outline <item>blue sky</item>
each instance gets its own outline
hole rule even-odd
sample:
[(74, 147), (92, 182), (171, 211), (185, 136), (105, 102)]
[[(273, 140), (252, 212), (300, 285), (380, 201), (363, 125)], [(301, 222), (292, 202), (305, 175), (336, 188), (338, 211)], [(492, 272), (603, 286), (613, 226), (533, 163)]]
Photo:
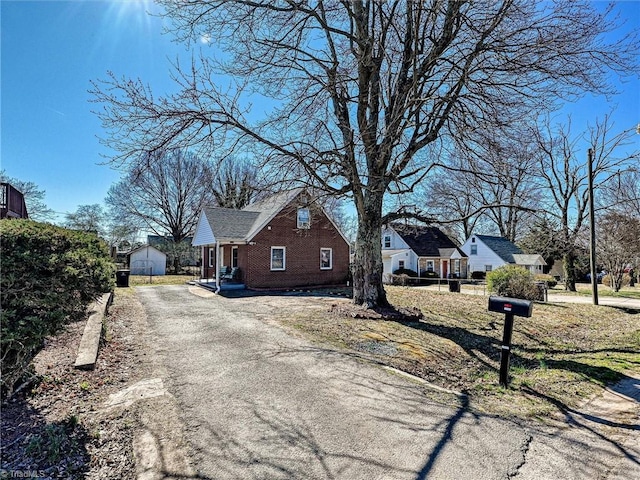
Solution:
[[(106, 165), (102, 154), (110, 153), (96, 139), (103, 134), (99, 121), (91, 111), (100, 107), (90, 103), (90, 81), (105, 78), (107, 71), (113, 71), (116, 75), (142, 79), (156, 94), (172, 89), (169, 73), (169, 61), (179, 56), (189, 58), (190, 54), (183, 45), (172, 42), (170, 36), (162, 35), (163, 19), (147, 15), (146, 10), (157, 8), (151, 2), (142, 0), (10, 1), (1, 0), (1, 167), (9, 176), (33, 182), (46, 191), (45, 203), (63, 218), (63, 213), (75, 211), (79, 205), (102, 203), (111, 184), (119, 179), (120, 174)], [(617, 105), (614, 121), (617, 129), (630, 128), (640, 123), (640, 82), (637, 77), (619, 87), (625, 91), (611, 102), (597, 98), (587, 98), (576, 105), (567, 106), (566, 111), (572, 112), (575, 131)], [(640, 27), (640, 1), (627, 1), (620, 4), (621, 14), (628, 19), (628, 26)]]
[(34, 182), (46, 191), (45, 203), (59, 213), (76, 211), (78, 205), (102, 203), (110, 185), (119, 179), (120, 173), (105, 165), (101, 154), (109, 154), (96, 138), (103, 134), (98, 118), (92, 112), (98, 105), (90, 103), (90, 81), (106, 77), (109, 70), (119, 75), (142, 79), (159, 90), (169, 88), (168, 68), (169, 60), (186, 53), (185, 47), (171, 42), (169, 37), (162, 34), (162, 19), (146, 15), (146, 9), (154, 5), (141, 1), (1, 1), (2, 50), (1, 54), (2, 132), (1, 157), (2, 167), (9, 176)]

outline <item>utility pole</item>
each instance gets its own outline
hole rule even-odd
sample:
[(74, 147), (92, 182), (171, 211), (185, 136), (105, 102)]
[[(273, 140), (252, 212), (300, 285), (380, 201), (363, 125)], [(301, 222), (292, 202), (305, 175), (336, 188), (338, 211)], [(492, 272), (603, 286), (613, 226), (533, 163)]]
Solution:
[(594, 200), (593, 171), (593, 149), (589, 147), (588, 154), (588, 177), (589, 199), (590, 238), (590, 259), (591, 279), (593, 303), (595, 305), (599, 305), (598, 296), (597, 278), (596, 267), (596, 242), (595, 223)]

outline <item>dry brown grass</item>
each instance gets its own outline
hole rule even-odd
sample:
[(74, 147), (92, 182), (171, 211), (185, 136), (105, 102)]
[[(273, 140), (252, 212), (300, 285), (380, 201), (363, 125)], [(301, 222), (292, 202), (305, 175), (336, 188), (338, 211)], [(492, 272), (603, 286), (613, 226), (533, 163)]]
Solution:
[(292, 315), (283, 314), (280, 322), (298, 329), (313, 340), (347, 349), (421, 377), (439, 386), (465, 393), (469, 396), (469, 406), (479, 411), (525, 417), (541, 417), (563, 409), (575, 407), (586, 398), (599, 392), (606, 384), (617, 381), (627, 372), (640, 373), (640, 312), (632, 312), (610, 307), (570, 304), (535, 304), (532, 318), (516, 318), (512, 343), (511, 382), (507, 389), (497, 385), (504, 315), (487, 312), (487, 297), (400, 287), (387, 287), (389, 300), (397, 307), (412, 307), (423, 311), (424, 320), (409, 322), (356, 318), (341, 314), (312, 309)]
[(194, 275), (166, 275), (158, 276), (130, 275), (129, 286), (142, 286), (173, 285), (182, 285), (195, 279)]

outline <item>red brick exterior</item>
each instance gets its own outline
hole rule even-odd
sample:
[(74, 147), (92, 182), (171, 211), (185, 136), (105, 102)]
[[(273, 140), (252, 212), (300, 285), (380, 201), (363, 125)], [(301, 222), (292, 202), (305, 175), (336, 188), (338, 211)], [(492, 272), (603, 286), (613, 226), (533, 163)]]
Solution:
[[(348, 279), (349, 263), (349, 245), (320, 208), (310, 206), (310, 229), (297, 229), (297, 201), (294, 200), (271, 220), (248, 244), (238, 244), (238, 264), (241, 276), (240, 280), (250, 289), (274, 289), (313, 286), (345, 285)], [(271, 247), (285, 247), (285, 271), (271, 271)], [(332, 248), (332, 269), (321, 269), (320, 263), (321, 248)], [(221, 265), (230, 266), (232, 245), (224, 244)], [(208, 262), (206, 251), (204, 261)]]

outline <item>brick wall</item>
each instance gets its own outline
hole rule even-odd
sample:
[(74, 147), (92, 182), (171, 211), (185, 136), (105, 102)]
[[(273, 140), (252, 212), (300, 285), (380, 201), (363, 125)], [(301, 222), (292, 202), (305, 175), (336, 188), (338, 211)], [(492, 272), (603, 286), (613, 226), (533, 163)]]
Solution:
[[(309, 229), (297, 229), (297, 205), (295, 201), (284, 209), (260, 232), (252, 240), (252, 245), (245, 246), (246, 251), (241, 252), (242, 264), (248, 265), (244, 272), (243, 279), (248, 288), (282, 288), (325, 285), (337, 285), (346, 283), (349, 266), (349, 246), (329, 220), (319, 208), (309, 207), (311, 220)], [(271, 247), (285, 247), (285, 271), (271, 271)], [(320, 267), (320, 248), (332, 248), (332, 269), (323, 271)]]

